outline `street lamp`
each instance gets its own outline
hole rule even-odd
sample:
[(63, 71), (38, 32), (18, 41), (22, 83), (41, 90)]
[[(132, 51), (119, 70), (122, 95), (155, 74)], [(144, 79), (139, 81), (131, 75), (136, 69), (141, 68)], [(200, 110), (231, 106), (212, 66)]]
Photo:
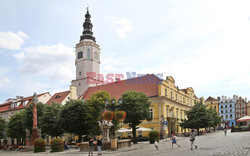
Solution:
[(122, 104), (122, 100), (121, 97), (118, 101), (118, 105), (121, 105)]

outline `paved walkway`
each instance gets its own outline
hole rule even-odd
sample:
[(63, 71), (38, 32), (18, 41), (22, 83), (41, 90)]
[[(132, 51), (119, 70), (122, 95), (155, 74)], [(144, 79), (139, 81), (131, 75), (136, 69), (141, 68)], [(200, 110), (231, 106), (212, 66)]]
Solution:
[[(161, 141), (159, 145), (160, 150), (158, 151), (153, 147), (155, 146), (146, 142), (141, 143), (131, 146), (133, 147), (121, 149), (117, 151), (104, 151), (102, 155), (113, 156), (250, 156), (250, 132), (230, 133), (228, 130), (228, 135), (226, 137), (223, 132), (210, 133), (201, 136), (197, 136), (195, 142), (199, 146), (198, 149), (190, 151), (190, 145), (189, 138), (183, 137), (177, 137), (177, 141), (181, 146), (179, 149), (176, 145), (172, 150), (170, 141), (168, 140)], [(41, 153), (37, 153), (35, 154), (31, 152), (18, 152), (14, 151), (10, 152), (6, 152), (0, 151), (0, 156), (33, 156), (31, 155), (45, 156), (49, 155), (58, 156), (70, 155), (77, 156), (86, 156), (89, 154), (86, 152), (81, 152), (78, 150), (71, 150), (63, 152), (55, 153), (50, 153), (49, 151)], [(95, 151), (94, 154), (96, 156), (97, 154)]]

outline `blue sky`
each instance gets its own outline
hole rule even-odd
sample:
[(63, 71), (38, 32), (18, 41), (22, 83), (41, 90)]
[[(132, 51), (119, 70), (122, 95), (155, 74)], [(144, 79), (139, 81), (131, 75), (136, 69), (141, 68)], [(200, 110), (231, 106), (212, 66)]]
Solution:
[(91, 0), (4, 0), (0, 0), (0, 102), (17, 95), (31, 96), (35, 91), (39, 93), (48, 91), (52, 94), (59, 91), (68, 90), (71, 80), (75, 77), (74, 54), (74, 48), (79, 39), (83, 29), (82, 26), (87, 5), (92, 16), (93, 29), (97, 42), (101, 47), (101, 73), (124, 73), (128, 72), (147, 73), (162, 73), (166, 76), (173, 76), (179, 88), (193, 87), (197, 96), (231, 96), (235, 94), (250, 98), (250, 60), (250, 11), (248, 7), (250, 2), (246, 0), (239, 1), (223, 0), (218, 1), (214, 0), (207, 1), (203, 0), (159, 0), (153, 1), (131, 0), (107, 0), (103, 1)]

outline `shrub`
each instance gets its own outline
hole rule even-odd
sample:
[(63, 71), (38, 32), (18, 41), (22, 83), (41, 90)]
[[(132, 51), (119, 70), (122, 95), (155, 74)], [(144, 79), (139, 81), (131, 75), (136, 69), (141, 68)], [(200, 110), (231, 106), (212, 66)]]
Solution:
[(54, 138), (56, 139), (52, 139), (50, 142), (51, 150), (51, 152), (59, 152), (63, 151), (63, 145), (64, 147), (63, 141), (59, 138)]
[(34, 153), (41, 152), (45, 152), (45, 141), (42, 139), (36, 139), (34, 142)]
[(149, 134), (149, 138), (150, 144), (152, 144), (156, 141), (159, 141), (159, 132), (157, 131), (150, 131)]

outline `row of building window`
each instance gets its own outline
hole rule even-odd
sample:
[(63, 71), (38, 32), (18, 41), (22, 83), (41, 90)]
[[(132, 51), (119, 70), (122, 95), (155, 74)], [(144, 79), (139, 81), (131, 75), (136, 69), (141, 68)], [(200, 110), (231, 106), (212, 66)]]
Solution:
[[(233, 116), (234, 115), (230, 114), (230, 118), (227, 116), (229, 115), (225, 115), (225, 119), (230, 119), (234, 118), (233, 117)], [(224, 118), (222, 114), (221, 116), (223, 118)]]
[[(166, 115), (167, 117), (171, 117), (174, 118), (174, 113), (172, 109), (170, 112), (168, 107), (166, 110)], [(176, 118), (180, 119), (183, 119), (183, 111), (180, 111), (180, 118), (179, 117), (179, 112), (177, 109), (176, 111)], [(154, 115), (153, 117), (153, 109), (151, 109), (149, 110), (150, 114), (150, 119), (153, 119)]]
[[(172, 91), (170, 93), (170, 99), (175, 100), (185, 104), (187, 101), (187, 104), (190, 104), (188, 103), (193, 104), (193, 100), (191, 99), (186, 99), (186, 98), (181, 96), (180, 94), (179, 99), (178, 101), (178, 95), (179, 94), (175, 94), (175, 99), (174, 99), (174, 95)], [(165, 97), (168, 97), (168, 92), (166, 88), (165, 91)]]
[[(225, 113), (224, 112), (223, 110), (221, 110), (221, 114)], [(233, 112), (231, 108), (230, 111), (231, 114)], [(225, 112), (226, 113), (228, 113), (228, 110), (225, 110)]]
[[(224, 107), (223, 105), (221, 105), (221, 109), (225, 108)], [(232, 108), (232, 104), (231, 105), (230, 103), (229, 108)], [(226, 108), (228, 108), (228, 105), (225, 105), (225, 107)]]

